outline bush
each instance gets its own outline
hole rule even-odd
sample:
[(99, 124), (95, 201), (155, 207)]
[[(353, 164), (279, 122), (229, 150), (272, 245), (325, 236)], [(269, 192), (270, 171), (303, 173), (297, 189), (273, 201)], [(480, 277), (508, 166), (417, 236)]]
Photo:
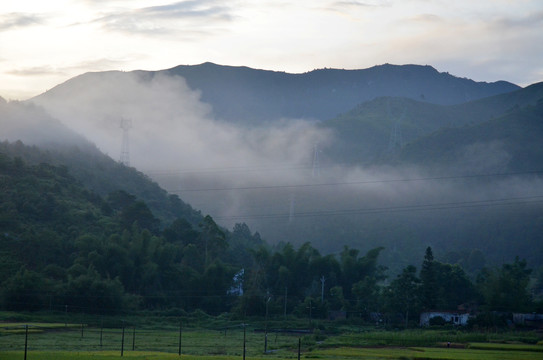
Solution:
[(430, 318), (429, 323), (430, 326), (442, 326), (448, 323), (446, 321), (443, 317), (439, 316), (435, 316), (435, 317)]

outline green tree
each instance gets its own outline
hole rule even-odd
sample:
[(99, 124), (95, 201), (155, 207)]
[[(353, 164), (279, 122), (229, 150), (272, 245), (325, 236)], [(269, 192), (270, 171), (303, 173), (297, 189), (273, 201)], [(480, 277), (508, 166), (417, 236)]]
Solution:
[(418, 313), (420, 309), (420, 290), (421, 282), (417, 275), (417, 270), (415, 266), (409, 265), (392, 281), (386, 291), (387, 311), (393, 313), (400, 312), (404, 314), (405, 324), (407, 328), (409, 321), (409, 317), (415, 317)]
[(33, 311), (41, 309), (44, 305), (46, 296), (49, 290), (46, 282), (42, 275), (38, 273), (22, 267), (15, 275), (4, 283), (1, 291), (3, 304), (6, 310), (19, 311), (28, 310)]
[(437, 305), (438, 291), (436, 263), (434, 259), (433, 253), (431, 247), (427, 247), (421, 269), (420, 273), (421, 285), (421, 300), (423, 308), (428, 309), (435, 309)]
[(173, 243), (179, 243), (183, 246), (196, 243), (199, 234), (186, 219), (176, 219), (172, 224), (164, 229), (163, 235), (166, 241)]
[(460, 305), (475, 300), (477, 296), (474, 286), (467, 276), (462, 268), (458, 265), (445, 264), (435, 260), (433, 256), (432, 249), (428, 247), (425, 254), (420, 273), (421, 285), (421, 304), (424, 309), (431, 309), (450, 310), (455, 309)]
[(150, 210), (144, 202), (140, 201), (136, 201), (123, 209), (120, 215), (121, 223), (125, 229), (130, 228), (136, 222), (141, 229), (146, 229), (154, 234), (158, 233), (160, 222), (158, 219), (156, 219)]
[(201, 229), (200, 239), (200, 243), (203, 248), (204, 254), (204, 268), (205, 268), (220, 255), (227, 248), (228, 244), (226, 241), (226, 235), (215, 222), (210, 215), (206, 215), (199, 225)]
[(438, 262), (434, 262), (436, 273), (437, 291), (436, 306), (440, 309), (456, 309), (459, 305), (474, 301), (477, 297), (476, 291), (474, 286), (462, 268), (458, 265), (445, 264)]
[(113, 279), (109, 278), (102, 278), (92, 266), (77, 273), (73, 272), (74, 275), (69, 276), (69, 282), (65, 285), (64, 296), (64, 303), (71, 307), (87, 313), (100, 313), (104, 314), (111, 313), (116, 314), (123, 308), (124, 302), (124, 289), (118, 278)]
[(200, 279), (202, 299), (201, 305), (204, 310), (214, 314), (218, 314), (222, 312), (229, 311), (232, 304), (227, 293), (232, 286), (233, 282), (233, 277), (236, 272), (236, 269), (223, 263), (219, 260), (216, 260), (207, 267), (205, 272)]
[(511, 311), (526, 312), (532, 310), (532, 298), (528, 287), (532, 270), (527, 267), (527, 262), (516, 257), (512, 264), (503, 264), (501, 268), (492, 270), (486, 269), (481, 273), (478, 279), (478, 286), (484, 297), (487, 309), (491, 311), (496, 311), (513, 312)]

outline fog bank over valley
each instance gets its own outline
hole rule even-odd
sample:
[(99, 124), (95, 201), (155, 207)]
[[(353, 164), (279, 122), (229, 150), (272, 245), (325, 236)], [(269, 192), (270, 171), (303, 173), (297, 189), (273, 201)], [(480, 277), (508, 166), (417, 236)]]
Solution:
[[(503, 254), (516, 255), (519, 251), (540, 261), (528, 248), (517, 247), (507, 239), (529, 222), (533, 227), (524, 230), (524, 236), (533, 237), (542, 224), (531, 222), (534, 208), (540, 206), (543, 186), (539, 177), (520, 174), (505, 176), (511, 156), (499, 141), (468, 144), (440, 176), (433, 168), (418, 164), (381, 162), (370, 165), (348, 164), (330, 156), (328, 150), (342, 141), (334, 130), (315, 120), (283, 118), (250, 125), (226, 121), (208, 104), (202, 101), (200, 92), (189, 88), (184, 78), (160, 74), (110, 72), (79, 76), (80, 91), (60, 89), (35, 98), (29, 103), (4, 103), (0, 105), (5, 115), (1, 130), (9, 140), (39, 144), (39, 137), (54, 137), (62, 132), (48, 129), (63, 128), (62, 133), (68, 134), (72, 131), (83, 136), (116, 161), (120, 158), (123, 136), (122, 119), (131, 119), (132, 126), (128, 131), (130, 165), (145, 173), (167, 190), (206, 214), (210, 214), (220, 225), (230, 228), (243, 221), (270, 243), (289, 242), (299, 245), (308, 241), (325, 253), (340, 251), (346, 245), (367, 250), (376, 246), (385, 246), (384, 261), (396, 261), (398, 267), (413, 261), (404, 255), (432, 244), (440, 254), (497, 248), (502, 259), (489, 253), (487, 257), (493, 261), (505, 260)], [(25, 135), (20, 128), (41, 129)], [(499, 237), (493, 244), (482, 236)], [(8, 117), (16, 107), (20, 110), (15, 117)]]

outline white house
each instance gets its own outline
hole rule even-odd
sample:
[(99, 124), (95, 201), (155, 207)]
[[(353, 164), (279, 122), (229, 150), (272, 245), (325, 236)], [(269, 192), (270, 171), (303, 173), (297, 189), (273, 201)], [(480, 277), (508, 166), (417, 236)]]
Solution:
[(467, 325), (469, 317), (469, 313), (460, 311), (430, 311), (421, 313), (420, 318), (420, 326), (428, 326), (430, 323), (430, 319), (435, 317), (439, 317), (444, 318), (445, 322), (450, 323), (456, 325), (463, 325), (461, 326)]
[(513, 313), (513, 320), (514, 324), (527, 326), (537, 328), (543, 328), (543, 314), (531, 313)]

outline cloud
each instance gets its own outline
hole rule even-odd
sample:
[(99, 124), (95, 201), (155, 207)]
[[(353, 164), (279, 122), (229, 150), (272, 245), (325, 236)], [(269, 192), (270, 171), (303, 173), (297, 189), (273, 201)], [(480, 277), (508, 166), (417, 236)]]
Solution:
[(92, 59), (62, 67), (55, 67), (47, 65), (17, 68), (5, 71), (6, 74), (23, 77), (50, 76), (68, 76), (69, 74), (93, 71), (97, 71), (114, 69), (122, 67), (125, 61), (105, 58), (98, 59)]
[(112, 11), (94, 20), (95, 23), (101, 24), (108, 30), (144, 34), (160, 34), (176, 33), (181, 30), (186, 34), (192, 34), (196, 36), (210, 34), (209, 28), (214, 24), (231, 21), (235, 17), (234, 12), (232, 7), (223, 5), (219, 2), (211, 0), (195, 1), (190, 0), (172, 3), (165, 5), (146, 7), (128, 10), (118, 11)]
[(13, 29), (17, 28), (21, 28), (33, 26), (43, 24), (44, 21), (40, 15), (15, 12), (6, 14), (0, 15), (0, 31), (4, 31)]
[(175, 77), (141, 75), (137, 73), (109, 72), (85, 74), (76, 80), (77, 90), (69, 82), (52, 93), (47, 93), (42, 97), (33, 100), (44, 107), (50, 114), (78, 132), (86, 136), (105, 152), (116, 158), (120, 149), (122, 134), (119, 123), (121, 118), (130, 118), (134, 128), (130, 130), (131, 156), (134, 165), (141, 169), (153, 169), (192, 168), (205, 166), (209, 167), (244, 166), (262, 163), (282, 163), (295, 164), (310, 158), (314, 143), (326, 143), (329, 136), (327, 132), (319, 129), (311, 122), (298, 120), (279, 120), (272, 126), (258, 127), (246, 129), (213, 119), (211, 107), (200, 101), (200, 93), (190, 89), (182, 78)]
[(85, 139), (77, 135), (57, 120), (52, 118), (48, 115), (40, 108), (30, 104), (18, 102), (9, 102), (3, 101), (0, 97), (0, 134), (2, 142), (6, 140), (13, 142), (20, 140), (28, 145), (45, 145), (57, 143), (68, 144), (76, 144), (81, 145), (86, 143)]
[[(363, 249), (383, 245), (399, 253), (412, 246), (420, 246), (422, 252), (429, 242), (444, 241), (449, 248), (448, 240), (462, 233), (456, 228), (457, 224), (477, 223), (478, 209), (485, 213), (488, 207), (479, 208), (476, 202), (488, 203), (488, 199), (506, 199), (541, 193), (541, 180), (531, 182), (496, 179), (492, 185), (479, 179), (437, 179), (433, 170), (407, 167), (363, 167), (324, 163), (319, 176), (313, 176), (312, 165), (315, 143), (325, 156), (326, 145), (335, 140), (330, 134), (309, 121), (286, 119), (248, 128), (214, 119), (212, 108), (201, 100), (200, 93), (189, 88), (184, 79), (157, 74), (142, 73), (109, 72), (85, 74), (33, 100), (66, 125), (84, 135), (114, 159), (119, 159), (123, 134), (120, 124), (122, 118), (132, 119), (133, 127), (129, 132), (130, 164), (143, 171), (171, 193), (175, 193), (196, 208), (212, 215), (222, 226), (231, 227), (234, 223), (245, 222), (270, 242), (285, 241), (299, 242), (310, 241), (318, 248), (337, 252), (346, 244)], [(510, 158), (501, 143), (474, 144), (463, 149), (461, 165), (475, 167), (474, 171), (490, 171), (507, 163)], [(475, 245), (466, 240), (465, 248)], [(442, 232), (441, 227), (451, 230)]]
[(46, 65), (42, 66), (39, 66), (23, 68), (19, 68), (6, 71), (4, 72), (11, 75), (26, 77), (44, 76), (55, 75), (65, 75), (65, 72), (56, 68)]
[(340, 7), (371, 7), (388, 6), (390, 5), (390, 1), (336, 1), (329, 6), (333, 8)]
[(391, 1), (379, 1), (367, 0), (365, 1), (336, 1), (325, 4), (322, 6), (322, 10), (334, 13), (338, 13), (344, 15), (353, 15), (353, 12), (368, 10), (375, 10), (384, 7), (391, 7)]
[(150, 16), (156, 18), (209, 18), (231, 20), (232, 18), (231, 9), (226, 6), (216, 4), (216, 1), (204, 0), (199, 0), (197, 1), (183, 1), (165, 5), (148, 7), (140, 9), (139, 12), (145, 16)]
[(537, 12), (524, 14), (523, 16), (517, 17), (500, 17), (493, 21), (493, 22), (496, 27), (508, 29), (513, 30), (513, 28), (523, 28), (532, 30), (534, 26), (539, 26), (543, 25), (543, 11), (539, 11)]

